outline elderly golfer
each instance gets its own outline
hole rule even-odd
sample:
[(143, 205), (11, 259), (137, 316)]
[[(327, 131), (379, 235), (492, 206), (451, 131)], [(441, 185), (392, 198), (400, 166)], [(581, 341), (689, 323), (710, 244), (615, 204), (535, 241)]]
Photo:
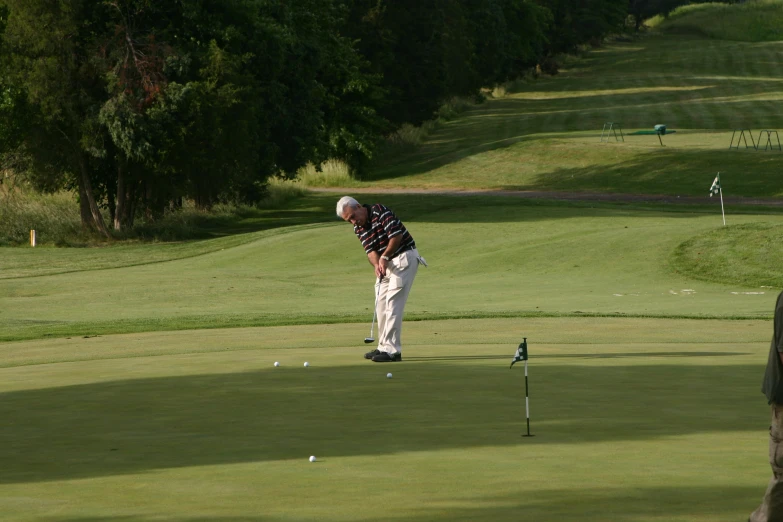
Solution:
[(362, 205), (352, 197), (345, 196), (338, 201), (336, 211), (338, 216), (353, 225), (354, 232), (361, 242), (370, 263), (374, 269), (376, 280), (376, 312), (378, 319), (379, 340), (377, 349), (367, 353), (364, 357), (375, 362), (393, 362), (402, 360), (402, 325), (404, 308), (418, 269), (419, 262), (426, 266), (424, 259), (420, 257), (413, 238), (402, 223), (390, 209), (380, 204)]

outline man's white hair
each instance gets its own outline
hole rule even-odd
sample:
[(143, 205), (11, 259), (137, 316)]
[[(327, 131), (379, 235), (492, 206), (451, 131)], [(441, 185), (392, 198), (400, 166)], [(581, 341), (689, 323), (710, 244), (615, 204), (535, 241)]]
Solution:
[(338, 217), (342, 219), (346, 207), (351, 208), (356, 208), (360, 206), (359, 202), (355, 199), (349, 196), (343, 196), (338, 202), (336, 208), (336, 212)]

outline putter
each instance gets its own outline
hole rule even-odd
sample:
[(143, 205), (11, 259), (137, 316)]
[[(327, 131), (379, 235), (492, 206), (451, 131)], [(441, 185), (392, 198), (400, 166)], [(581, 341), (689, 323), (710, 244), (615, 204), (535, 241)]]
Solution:
[(379, 279), (376, 285), (375, 300), (374, 310), (371, 325), (370, 335), (364, 339), (364, 343), (367, 344), (375, 342), (373, 333), (377, 310), (377, 303), (381, 279)]

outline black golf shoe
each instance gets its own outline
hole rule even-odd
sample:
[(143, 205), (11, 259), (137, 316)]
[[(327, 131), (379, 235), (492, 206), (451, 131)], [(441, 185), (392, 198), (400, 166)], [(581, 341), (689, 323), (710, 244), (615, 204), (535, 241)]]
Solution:
[(377, 349), (371, 351), (366, 353), (364, 356), (365, 359), (373, 359), (373, 357), (380, 354), (381, 352)]
[(385, 352), (379, 352), (378, 354), (373, 356), (372, 359), (373, 362), (397, 362), (402, 360), (402, 356), (399, 352), (392, 354)]

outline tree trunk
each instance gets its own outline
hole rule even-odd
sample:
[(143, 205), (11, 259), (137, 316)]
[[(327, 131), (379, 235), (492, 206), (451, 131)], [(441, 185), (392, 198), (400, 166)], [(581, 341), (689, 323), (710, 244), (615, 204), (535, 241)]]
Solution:
[(112, 191), (107, 191), (107, 204), (109, 212), (109, 222), (112, 223), (115, 221), (116, 215), (116, 194)]
[[(83, 192), (83, 196), (87, 203), (89, 208), (89, 214), (91, 219), (89, 224), (97, 231), (109, 239), (111, 237), (107, 229), (102, 215), (95, 200), (88, 171), (81, 153), (79, 153), (79, 166), (81, 171), (80, 182), (80, 192)], [(82, 214), (83, 224), (86, 215)]]
[(138, 187), (138, 181), (129, 185), (126, 183), (127, 188), (126, 189), (126, 227), (132, 228), (134, 224), (136, 215), (138, 198), (137, 199)]
[(154, 221), (154, 216), (152, 206), (153, 205), (152, 198), (153, 192), (151, 184), (145, 180), (143, 188), (144, 194), (143, 198), (144, 202), (144, 209), (145, 219), (148, 224)]
[(125, 172), (122, 165), (119, 165), (117, 171), (117, 203), (113, 226), (115, 231), (120, 231), (127, 222), (127, 218), (126, 214), (127, 210), (127, 204)]
[(82, 225), (85, 228), (94, 229), (92, 222), (92, 217), (88, 200), (84, 186), (83, 179), (79, 175), (78, 180), (79, 200), (80, 214)]
[(133, 181), (133, 177), (128, 177), (128, 165), (124, 164), (118, 167), (117, 198), (117, 210), (113, 225), (114, 230), (126, 230), (133, 228), (136, 209), (136, 198), (138, 181)]

